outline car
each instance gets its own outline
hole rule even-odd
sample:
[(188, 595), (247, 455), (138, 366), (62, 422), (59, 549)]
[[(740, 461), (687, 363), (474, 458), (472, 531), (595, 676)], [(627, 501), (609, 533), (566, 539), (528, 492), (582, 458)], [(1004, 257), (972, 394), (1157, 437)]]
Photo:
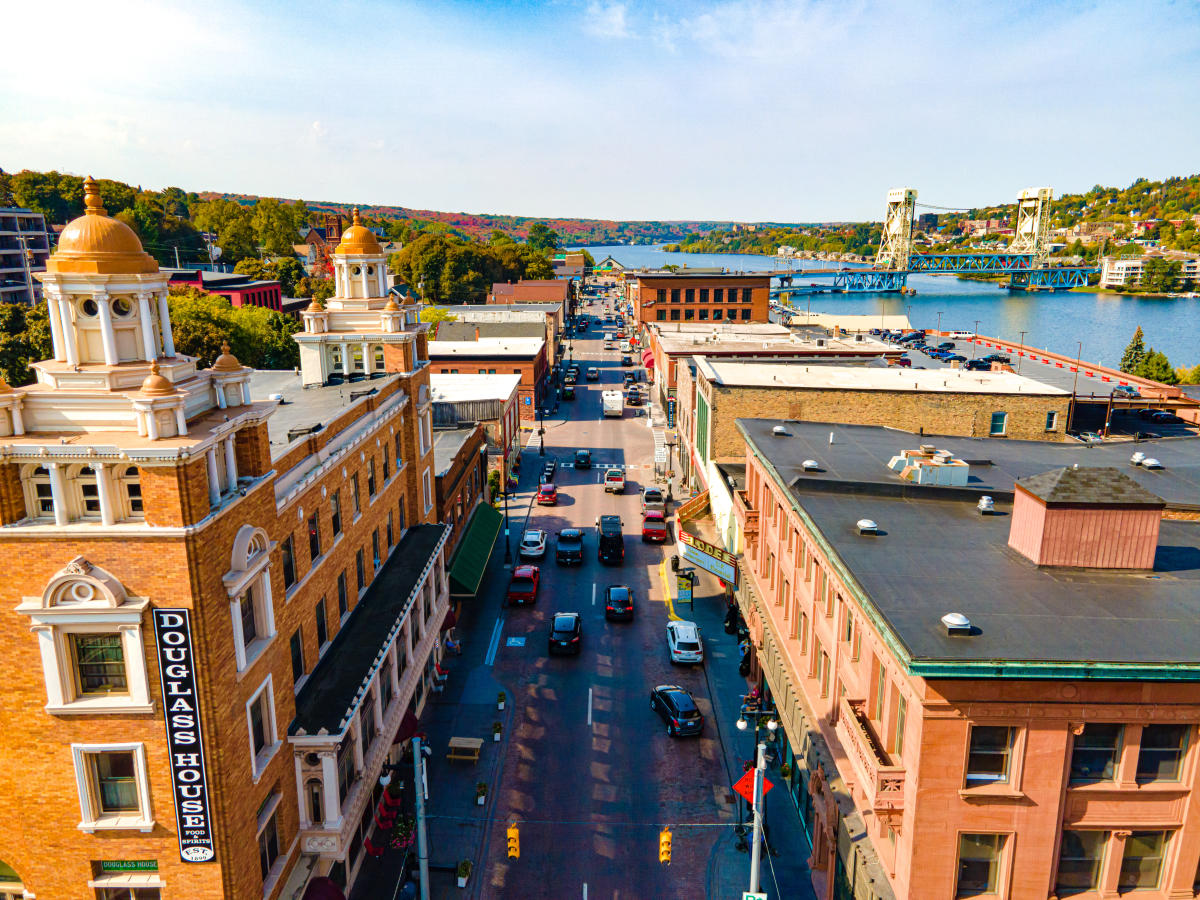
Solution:
[(542, 483), (553, 481), (557, 468), (557, 462), (551, 459), (546, 461), (543, 465), (541, 476)]
[(598, 536), (598, 559), (601, 563), (622, 565), (624, 559), (623, 524), (619, 516), (615, 515), (601, 515), (596, 521)]
[(702, 663), (704, 659), (703, 645), (697, 624), (691, 621), (681, 620), (668, 622), (666, 629), (669, 656), (672, 663)]
[(1172, 413), (1165, 411), (1157, 411), (1149, 420), (1156, 424), (1182, 424), (1185, 420)]
[(1011, 357), (998, 353), (992, 353), (981, 358), (985, 361), (1006, 364), (1011, 364)]
[(589, 381), (598, 381), (600, 377), (598, 367), (589, 367), (586, 372), (586, 379)]
[(1130, 385), (1118, 385), (1112, 389), (1112, 394), (1115, 398), (1128, 399), (1136, 399), (1141, 397), (1139, 391), (1134, 387)]
[(937, 349), (944, 350), (951, 350), (955, 349), (955, 343), (951, 341), (945, 341), (937, 344)]
[(621, 365), (624, 367), (630, 367), (634, 365), (634, 361), (631, 355), (623, 355), (621, 359)]
[(551, 628), (548, 638), (548, 654), (564, 653), (577, 655), (581, 652), (582, 622), (580, 614), (573, 612), (558, 612), (551, 618)]
[(611, 350), (616, 348), (616, 343), (612, 340), (608, 340), (606, 339), (603, 345), (603, 349), (607, 350)]
[(946, 354), (942, 357), (945, 362), (956, 362), (963, 363), (967, 362), (966, 357), (960, 354)]
[(912, 364), (911, 359), (902, 356), (894, 360), (894, 364), (900, 367), (911, 368)]
[(521, 565), (514, 568), (507, 590), (505, 598), (507, 605), (523, 605), (536, 603), (540, 578), (540, 571), (538, 567), (533, 565)]
[(607, 620), (621, 620), (628, 621), (634, 619), (634, 591), (626, 585), (610, 585), (605, 592), (605, 616)]
[(665, 513), (666, 508), (664, 495), (662, 489), (652, 486), (645, 486), (641, 493), (641, 511), (643, 515), (651, 511), (657, 511)]
[(576, 385), (579, 377), (575, 371), (569, 371), (564, 378), (564, 384), (570, 386)]
[(641, 392), (635, 388), (630, 389), (626, 395), (626, 404), (632, 406), (642, 406), (643, 400)]
[(642, 526), (642, 536), (643, 542), (650, 542), (663, 543), (667, 541), (668, 535), (668, 529), (665, 516), (662, 512), (651, 510), (644, 515)]
[(583, 561), (583, 531), (577, 528), (568, 528), (559, 530), (555, 558), (557, 564), (566, 566), (575, 565), (581, 565)]
[(1151, 421), (1155, 415), (1162, 411), (1154, 408), (1142, 408), (1144, 409), (1130, 410), (1131, 413), (1135, 413), (1138, 417), (1140, 419), (1144, 421)]
[(519, 548), (519, 555), (521, 559), (540, 559), (544, 557), (546, 550), (547, 532), (540, 529), (531, 529), (524, 532)]
[(575, 382), (564, 384), (562, 392), (562, 399), (565, 400), (572, 401), (576, 398), (575, 387)]
[(1081, 431), (1076, 437), (1082, 442), (1090, 444), (1103, 442), (1104, 438), (1097, 433), (1090, 431)]
[(625, 477), (623, 471), (619, 469), (610, 469), (606, 471), (604, 478), (604, 488), (605, 492), (618, 493), (624, 493), (625, 487)]
[(657, 713), (667, 726), (667, 732), (669, 736), (698, 735), (703, 731), (703, 717), (696, 705), (694, 698), (687, 690), (677, 685), (658, 685), (650, 692), (650, 708)]
[(558, 499), (557, 487), (552, 483), (545, 483), (540, 486), (536, 495), (536, 503), (539, 505), (557, 505)]
[[(632, 347), (630, 342), (626, 340), (621, 342), (620, 347), (621, 352), (626, 353), (632, 353)], [(617, 337), (624, 337), (624, 332), (619, 332)]]
[(574, 469), (591, 469), (591, 455), (589, 450), (581, 449), (576, 451), (574, 458)]
[(972, 371), (991, 371), (991, 362), (981, 359), (971, 359), (966, 362), (965, 369)]

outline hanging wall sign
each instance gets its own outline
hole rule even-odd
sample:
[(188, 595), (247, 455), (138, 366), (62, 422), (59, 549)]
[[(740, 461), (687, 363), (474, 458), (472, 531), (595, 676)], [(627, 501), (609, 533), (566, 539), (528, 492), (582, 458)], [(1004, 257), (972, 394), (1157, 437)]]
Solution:
[(153, 617), (158, 654), (163, 707), (170, 760), (180, 855), (183, 862), (196, 863), (212, 861), (215, 857), (213, 833), (207, 788), (198, 694), (193, 661), (189, 612), (185, 609), (154, 609)]

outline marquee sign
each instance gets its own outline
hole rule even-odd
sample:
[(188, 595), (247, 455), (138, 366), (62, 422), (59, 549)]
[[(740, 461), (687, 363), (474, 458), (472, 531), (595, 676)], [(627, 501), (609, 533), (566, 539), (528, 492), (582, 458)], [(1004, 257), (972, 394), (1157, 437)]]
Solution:
[(738, 581), (738, 567), (736, 558), (723, 549), (713, 545), (685, 531), (680, 526), (678, 534), (682, 551), (681, 555), (683, 559), (715, 575), (736, 588)]
[(189, 611), (185, 609), (154, 609), (153, 616), (157, 647), (165, 724), (170, 759), (180, 857), (186, 863), (210, 862), (216, 857), (206, 779), (198, 694), (193, 661)]

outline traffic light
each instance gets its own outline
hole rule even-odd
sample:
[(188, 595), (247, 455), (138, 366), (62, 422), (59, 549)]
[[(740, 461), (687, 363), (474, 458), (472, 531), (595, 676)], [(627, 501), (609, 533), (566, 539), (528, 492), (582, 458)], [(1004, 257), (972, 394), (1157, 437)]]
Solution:
[(659, 858), (660, 864), (669, 865), (671, 861), (671, 849), (672, 835), (670, 829), (665, 827), (660, 833), (659, 838)]
[(507, 828), (507, 838), (508, 858), (513, 859), (518, 859), (520, 855), (519, 836), (519, 830), (516, 822), (512, 822)]

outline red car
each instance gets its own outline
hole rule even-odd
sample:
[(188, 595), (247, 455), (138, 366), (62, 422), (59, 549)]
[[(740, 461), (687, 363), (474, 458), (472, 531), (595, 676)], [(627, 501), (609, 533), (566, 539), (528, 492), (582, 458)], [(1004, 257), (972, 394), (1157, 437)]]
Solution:
[(540, 505), (556, 505), (558, 495), (556, 486), (551, 483), (540, 485), (536, 497), (536, 502)]
[(540, 571), (537, 566), (529, 565), (516, 566), (513, 571), (506, 595), (506, 602), (510, 605), (517, 605), (532, 604), (536, 602), (540, 578)]
[(643, 520), (642, 537), (644, 542), (652, 542), (663, 543), (667, 540), (668, 532), (667, 522), (662, 512), (656, 511), (648, 511)]

